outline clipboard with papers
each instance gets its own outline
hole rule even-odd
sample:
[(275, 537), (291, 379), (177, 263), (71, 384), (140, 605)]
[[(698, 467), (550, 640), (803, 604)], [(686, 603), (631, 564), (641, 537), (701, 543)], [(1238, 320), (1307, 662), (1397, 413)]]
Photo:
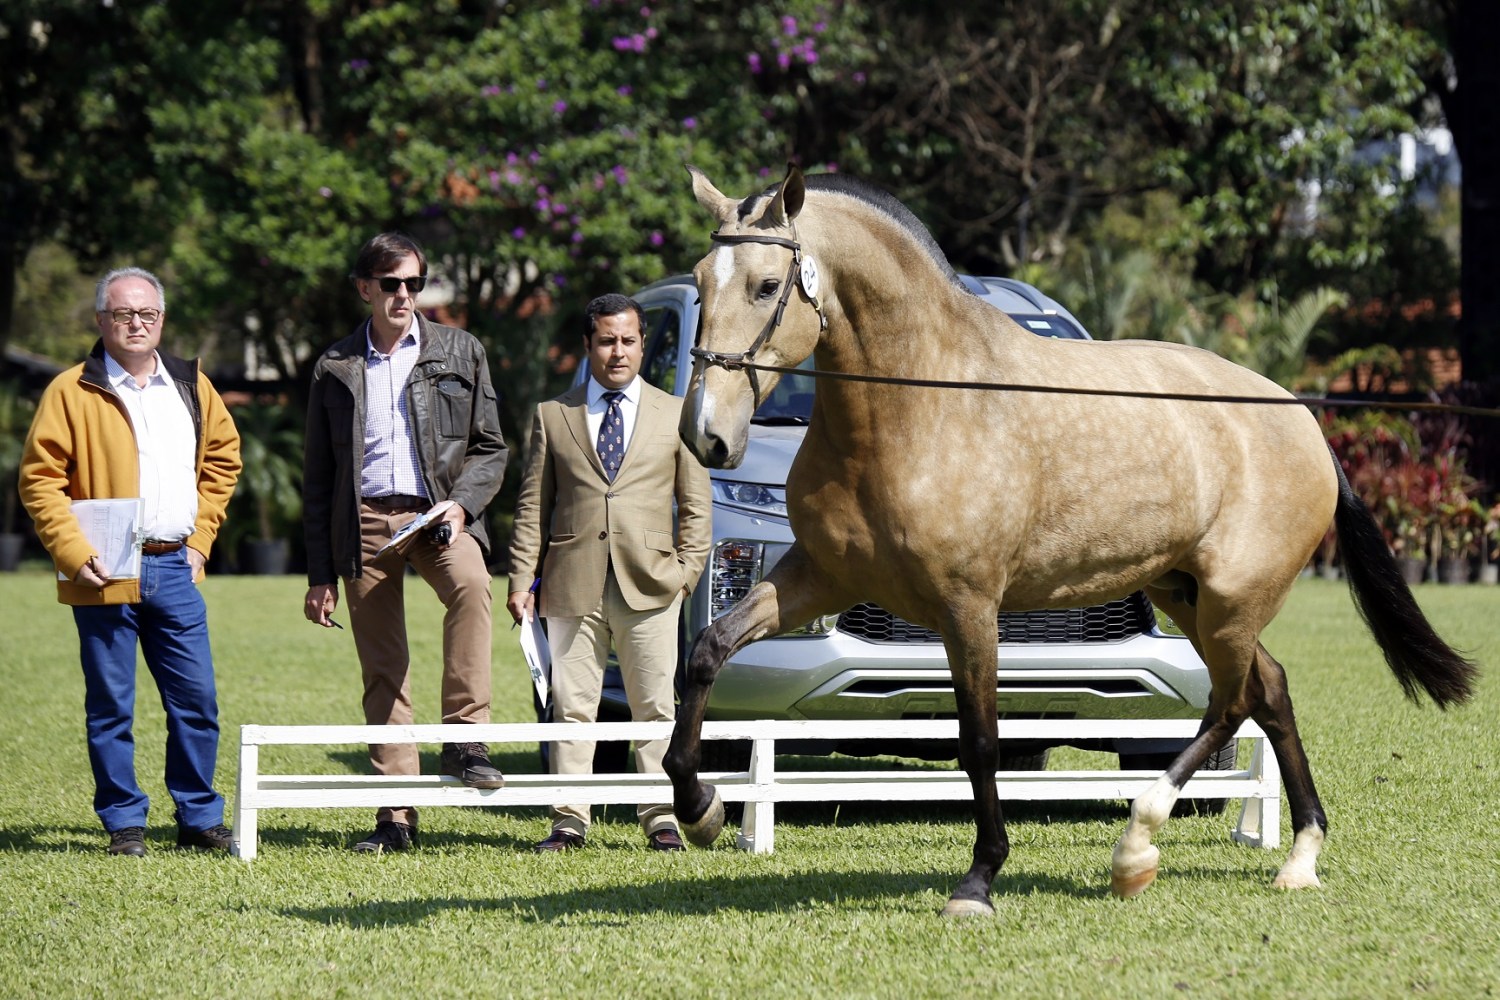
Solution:
[(538, 616), (532, 613), (520, 627), (520, 645), (530, 673), (540, 704), (547, 705), (550, 694), (550, 678), (551, 656), (547, 638)]
[(423, 513), (394, 533), (389, 541), (376, 552), (377, 557), (393, 547), (399, 548), (401, 544), (421, 530), (439, 522), (446, 511), (453, 506), (453, 501), (446, 500), (439, 503), (429, 510)]
[[(140, 498), (88, 499), (71, 502), (71, 509), (85, 537), (97, 554), (110, 580), (139, 579), (143, 536), (141, 527), (144, 514), (144, 500)], [(57, 579), (65, 581), (69, 578), (59, 571)]]

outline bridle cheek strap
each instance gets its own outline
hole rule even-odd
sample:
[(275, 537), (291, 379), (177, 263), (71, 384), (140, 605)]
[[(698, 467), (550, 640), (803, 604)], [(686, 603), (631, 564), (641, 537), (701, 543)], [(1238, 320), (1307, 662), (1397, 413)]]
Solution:
[[(802, 267), (802, 257), (800, 245), (796, 240), (773, 236), (723, 234), (716, 232), (709, 236), (713, 242), (729, 245), (755, 243), (788, 247), (792, 252), (792, 259), (773, 318), (762, 330), (747, 350), (733, 353), (713, 352), (696, 345), (690, 349), (690, 356), (711, 365), (719, 366), (731, 371), (743, 369), (747, 371), (756, 407), (761, 403), (757, 371), (750, 363), (754, 361), (755, 356), (781, 324), (793, 288), (798, 285)], [(816, 296), (808, 296), (819, 316), (821, 328), (826, 329), (828, 321)]]

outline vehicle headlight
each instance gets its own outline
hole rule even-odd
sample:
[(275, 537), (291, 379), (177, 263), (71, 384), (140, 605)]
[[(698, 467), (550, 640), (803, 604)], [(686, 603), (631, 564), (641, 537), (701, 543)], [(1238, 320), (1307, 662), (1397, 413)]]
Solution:
[(786, 492), (784, 487), (770, 487), (758, 484), (715, 479), (711, 481), (714, 500), (722, 504), (757, 514), (778, 516), (783, 518), (787, 517)]
[[(744, 540), (731, 539), (719, 542), (713, 549), (710, 559), (710, 620), (716, 619), (748, 594), (750, 590), (764, 575), (764, 547), (761, 543)], [(831, 614), (783, 634), (790, 636), (822, 636), (833, 632), (838, 617)]]

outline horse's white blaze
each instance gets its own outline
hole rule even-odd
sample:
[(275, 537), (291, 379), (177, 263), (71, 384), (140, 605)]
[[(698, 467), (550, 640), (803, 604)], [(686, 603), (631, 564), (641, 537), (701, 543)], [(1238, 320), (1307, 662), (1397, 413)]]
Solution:
[(717, 289), (728, 285), (733, 275), (734, 263), (731, 246), (718, 246), (713, 251), (713, 274)]
[(689, 392), (687, 404), (690, 408), (691, 424), (695, 442), (695, 450), (701, 455), (706, 449), (706, 444), (709, 439), (708, 428), (713, 418), (714, 402), (706, 391)]
[(1320, 887), (1321, 883), (1316, 873), (1316, 861), (1324, 841), (1324, 832), (1316, 825), (1311, 825), (1297, 832), (1290, 855), (1272, 885), (1277, 888), (1294, 889)]

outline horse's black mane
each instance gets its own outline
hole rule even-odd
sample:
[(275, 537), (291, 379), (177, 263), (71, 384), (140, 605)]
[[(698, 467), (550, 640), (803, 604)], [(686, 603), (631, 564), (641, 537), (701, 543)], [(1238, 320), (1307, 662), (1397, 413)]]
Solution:
[[(906, 229), (928, 254), (953, 284), (968, 291), (928, 229), (903, 203), (886, 191), (866, 181), (846, 174), (811, 174), (804, 177), (806, 187), (810, 190), (827, 191), (842, 194), (860, 201), (878, 210)], [(753, 204), (763, 197), (774, 195), (779, 188), (779, 183), (770, 186), (761, 193), (746, 198), (739, 206), (739, 216), (743, 221), (753, 209)]]

